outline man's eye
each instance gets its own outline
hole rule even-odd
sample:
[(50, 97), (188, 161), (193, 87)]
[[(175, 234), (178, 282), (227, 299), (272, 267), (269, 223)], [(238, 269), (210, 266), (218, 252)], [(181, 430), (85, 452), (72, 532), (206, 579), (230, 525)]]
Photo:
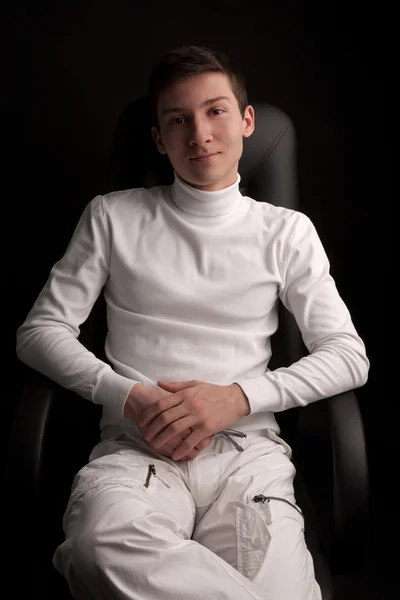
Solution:
[[(180, 119), (184, 119), (184, 117), (176, 117), (170, 122), (174, 124), (180, 124), (176, 122)], [(213, 109), (209, 112), (226, 112), (222, 109)]]

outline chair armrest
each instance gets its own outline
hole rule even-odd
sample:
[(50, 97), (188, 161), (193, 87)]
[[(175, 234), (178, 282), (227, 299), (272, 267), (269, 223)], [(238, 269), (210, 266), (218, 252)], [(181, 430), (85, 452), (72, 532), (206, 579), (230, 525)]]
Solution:
[(329, 556), (329, 561), (336, 573), (344, 574), (357, 571), (364, 557), (364, 552), (367, 545), (369, 485), (368, 478), (368, 464), (363, 422), (358, 402), (354, 390), (320, 401), (316, 402), (300, 410), (296, 443), (298, 463), (313, 502), (322, 533), (322, 543)]
[[(55, 383), (36, 371), (29, 369), (26, 382), (18, 398), (10, 433), (5, 469), (6, 483), (5, 501), (7, 518), (5, 525), (5, 543), (11, 564), (23, 564), (23, 576), (13, 583), (18, 597), (43, 597), (42, 593), (43, 587), (41, 567), (43, 538), (46, 530), (45, 509), (41, 501), (43, 497), (41, 486), (44, 455), (44, 443), (56, 387)], [(23, 548), (20, 546), (23, 539)]]
[(329, 415), (332, 447), (333, 474), (334, 534), (332, 538), (330, 551), (332, 559), (342, 572), (353, 570), (355, 555), (360, 561), (368, 539), (369, 485), (368, 460), (363, 422), (356, 394), (351, 391), (330, 398), (327, 405)]
[[(52, 566), (51, 559), (56, 546), (63, 541), (62, 517), (68, 498), (72, 478), (90, 450), (92, 444), (96, 442), (98, 419), (101, 408), (67, 390), (40, 373), (29, 368), (26, 382), (19, 396), (10, 434), (6, 470), (6, 521), (5, 542), (12, 564), (23, 562), (24, 576), (13, 583), (19, 597), (45, 598), (52, 587), (51, 581), (58, 576)], [(64, 598), (60, 593), (66, 584), (61, 580), (55, 584), (56, 596)], [(66, 598), (71, 596), (66, 589)]]
[(25, 385), (19, 397), (11, 431), (8, 453), (6, 475), (8, 482), (12, 485), (14, 490), (21, 488), (24, 497), (29, 494), (30, 501), (40, 501), (40, 482), (44, 448), (44, 442), (52, 404), (54, 400), (56, 389), (56, 383), (36, 371), (30, 369)]
[(23, 495), (29, 494), (30, 500), (43, 502), (43, 494), (48, 494), (48, 486), (61, 485), (68, 486), (72, 475), (86, 462), (93, 447), (99, 440), (99, 421), (101, 417), (101, 405), (96, 405), (56, 383), (37, 371), (29, 369), (26, 383), (20, 395), (11, 431), (6, 472), (8, 481), (23, 491)]

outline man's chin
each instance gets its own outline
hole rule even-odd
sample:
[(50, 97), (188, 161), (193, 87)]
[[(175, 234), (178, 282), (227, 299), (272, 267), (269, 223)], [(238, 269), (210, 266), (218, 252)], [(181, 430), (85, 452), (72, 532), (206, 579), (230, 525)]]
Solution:
[(181, 173), (175, 169), (181, 179), (191, 186), (199, 189), (212, 187), (217, 186), (217, 189), (221, 178), (216, 172), (212, 176), (210, 172), (202, 174), (189, 172)]
[(203, 176), (189, 172), (180, 172), (176, 170), (177, 173), (182, 180), (193, 187), (200, 187), (212, 185), (215, 181), (215, 178), (211, 178), (210, 176)]

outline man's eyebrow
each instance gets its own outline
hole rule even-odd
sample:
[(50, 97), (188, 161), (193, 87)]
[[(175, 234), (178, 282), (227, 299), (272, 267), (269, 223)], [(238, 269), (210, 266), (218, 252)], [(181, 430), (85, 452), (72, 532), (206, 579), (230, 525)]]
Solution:
[[(205, 101), (201, 104), (201, 107), (207, 106), (221, 100), (227, 100), (229, 103), (231, 99), (225, 96), (220, 96), (218, 97), (209, 99)], [(183, 112), (185, 109), (181, 107), (170, 107), (172, 108), (163, 109), (162, 114), (163, 115), (176, 112)]]

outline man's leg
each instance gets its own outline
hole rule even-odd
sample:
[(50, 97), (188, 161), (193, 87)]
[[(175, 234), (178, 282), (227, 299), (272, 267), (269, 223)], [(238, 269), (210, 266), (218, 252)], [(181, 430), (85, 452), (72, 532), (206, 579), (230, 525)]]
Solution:
[[(190, 539), (194, 527), (195, 509), (193, 499), (186, 486), (179, 469), (162, 460), (154, 459), (126, 450), (95, 459), (83, 468), (77, 475), (64, 520), (65, 540), (56, 550), (53, 560), (54, 566), (67, 580), (74, 598), (78, 600), (195, 600), (265, 600), (265, 596), (256, 590), (246, 577), (208, 549)], [(154, 465), (156, 473), (149, 476), (149, 463)]]
[(313, 560), (305, 544), (303, 517), (295, 503), (293, 484), (295, 469), (282, 446), (268, 439), (260, 439), (253, 444), (249, 441), (245, 451), (237, 456), (237, 462), (228, 462), (231, 475), (225, 479), (217, 497), (196, 525), (192, 538), (218, 555), (251, 581), (265, 600), (321, 600), (320, 588), (315, 580)]

